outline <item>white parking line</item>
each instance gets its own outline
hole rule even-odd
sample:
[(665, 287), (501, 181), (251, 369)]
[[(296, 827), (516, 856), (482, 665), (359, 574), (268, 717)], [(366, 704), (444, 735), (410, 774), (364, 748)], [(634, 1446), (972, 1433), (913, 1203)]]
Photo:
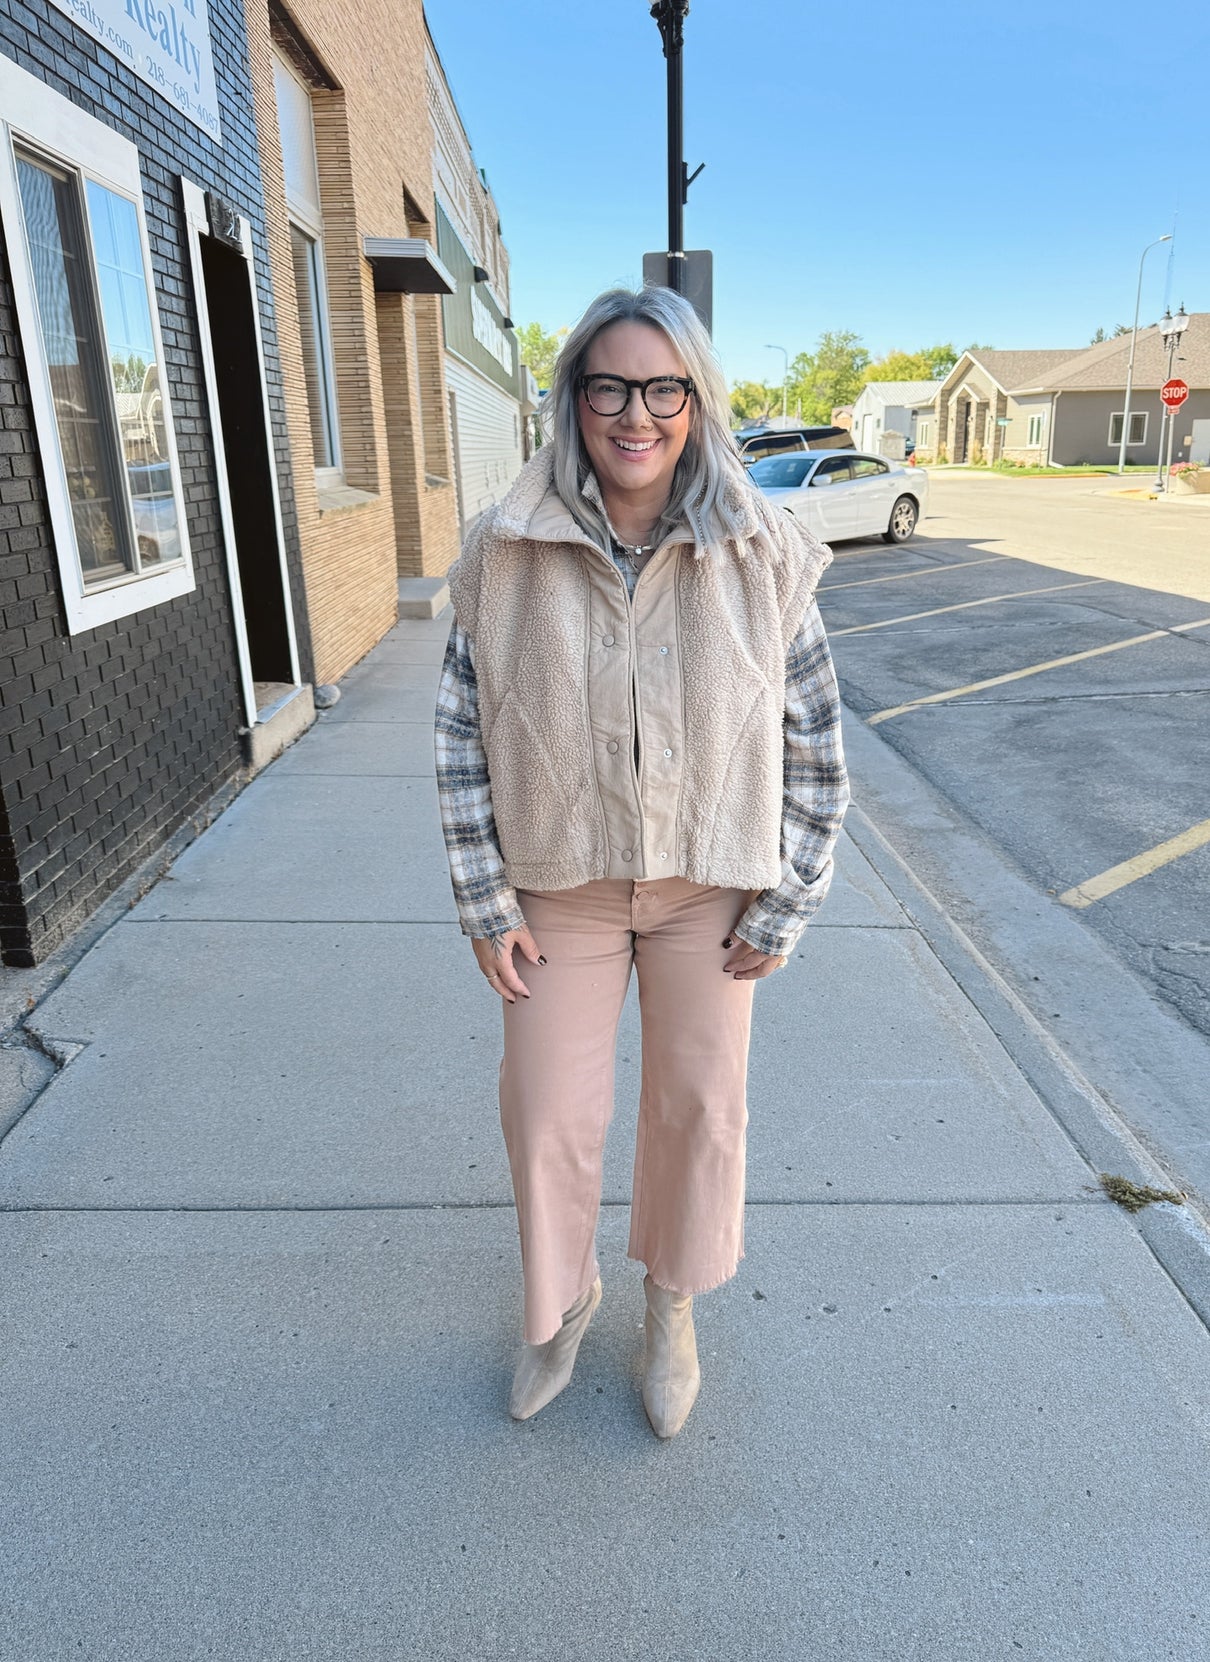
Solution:
[(1139, 635), (1106, 645), (1046, 661), (995, 677), (915, 699), (898, 706), (879, 711), (867, 718), (867, 725), (877, 725), (895, 716), (929, 705), (943, 702), (1021, 679), (1059, 667), (1118, 651), (1134, 645), (1169, 637), (1173, 634), (1194, 629), (1210, 627), (1210, 617)]
[(820, 594), (858, 586), (864, 586), (895, 581), (957, 569), (964, 569), (1003, 559), (1006, 556), (993, 556), (980, 560), (925, 567), (909, 572), (897, 573), (887, 576), (827, 585), (820, 587), (816, 592)]
[(1103, 579), (1087, 579), (1082, 581), (990, 596), (984, 598), (857, 626), (828, 630), (829, 638), (888, 627), (893, 625), (940, 615), (950, 612), (982, 606), (1005, 600), (1053, 593), (1092, 585), (1104, 581)]

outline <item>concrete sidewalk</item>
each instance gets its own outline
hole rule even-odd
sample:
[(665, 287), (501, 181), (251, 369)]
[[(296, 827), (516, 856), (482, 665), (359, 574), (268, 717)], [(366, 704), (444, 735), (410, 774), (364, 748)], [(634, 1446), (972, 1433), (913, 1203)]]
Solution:
[(704, 1389), (684, 1433), (666, 1446), (650, 1434), (639, 1399), (643, 1270), (624, 1258), (639, 1049), (633, 996), (625, 1014), (600, 1243), (606, 1294), (567, 1392), (534, 1421), (515, 1426), (504, 1407), (520, 1319), (516, 1230), (494, 1099), (500, 1017), (454, 921), (432, 781), (430, 714), (447, 621), (402, 623), (345, 681), (343, 698), (208, 829), (28, 1017), (44, 1045), (67, 1059), (0, 1143), (3, 1630), (5, 1659), (248, 1662), (650, 1658), (1095, 1662), (1210, 1655), (1210, 1341), (1199, 1314), (1204, 1246), (1188, 1207), (1152, 1206), (1135, 1218), (1104, 1197), (1096, 1171), (1154, 1182), (1148, 1158), (959, 940), (856, 805), (832, 896), (787, 971), (758, 988), (752, 1071), (747, 1256), (734, 1282), (696, 1303)]

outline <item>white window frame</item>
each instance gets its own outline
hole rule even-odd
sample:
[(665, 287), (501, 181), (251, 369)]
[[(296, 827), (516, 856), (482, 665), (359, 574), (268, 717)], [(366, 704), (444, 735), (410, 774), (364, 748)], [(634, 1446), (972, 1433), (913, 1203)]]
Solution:
[[(137, 147), (0, 54), (0, 217), (5, 229), (16, 312), (21, 334), (55, 549), (69, 633), (75, 635), (173, 599), (196, 588), (167, 377), (157, 297), (151, 263)], [(42, 347), (42, 328), (26, 238), (24, 211), (19, 189), (14, 146), (20, 143), (130, 201), (135, 208), (160, 382), (164, 425), (181, 548), (181, 561), (162, 571), (127, 572), (105, 583), (85, 587), (48, 366)], [(107, 376), (105, 383), (110, 398), (113, 391)]]
[(1041, 448), (1044, 442), (1045, 426), (1045, 412), (1029, 414), (1027, 431), (1026, 448)]
[(917, 443), (922, 448), (927, 448), (931, 441), (931, 421), (925, 420), (918, 423)]
[[(1137, 448), (1145, 445), (1148, 423), (1148, 410), (1131, 409), (1130, 420), (1132, 429), (1141, 419), (1142, 425), (1142, 433), (1138, 439), (1128, 439), (1126, 448)], [(1121, 447), (1122, 428), (1125, 411), (1112, 412), (1110, 418), (1108, 444), (1114, 447)], [(1117, 423), (1117, 430), (1115, 435), (1115, 423)]]
[[(287, 192), (287, 215), (290, 226), (297, 228), (312, 244), (317, 355), (322, 405), (319, 414), (323, 422), (331, 455), (330, 466), (316, 465), (314, 470), (317, 487), (321, 489), (336, 487), (345, 484), (333, 342), (328, 303), (323, 223), (316, 204), (314, 208)], [(314, 137), (312, 90), (283, 53), (274, 50), (274, 65), (289, 76), (305, 95), (310, 119), (311, 149), (318, 182), (318, 162)], [(304, 298), (299, 294), (297, 308), (300, 331), (305, 327)]]

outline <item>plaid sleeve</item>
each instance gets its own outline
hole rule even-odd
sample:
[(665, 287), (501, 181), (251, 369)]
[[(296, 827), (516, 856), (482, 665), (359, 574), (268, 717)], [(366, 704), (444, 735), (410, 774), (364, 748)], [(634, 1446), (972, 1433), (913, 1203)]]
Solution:
[(736, 933), (760, 952), (787, 956), (826, 896), (833, 874), (832, 854), (850, 796), (841, 740), (839, 697), (833, 667), (817, 605), (813, 600), (787, 655), (786, 674), (782, 840), (783, 877), (778, 887), (760, 892), (737, 925)]
[(450, 634), (440, 679), (435, 719), (435, 753), (440, 810), (454, 893), (463, 934), (475, 937), (489, 937), (526, 926), (513, 889), (506, 878), (493, 815), (485, 750), (482, 744), (472, 641), (455, 622)]

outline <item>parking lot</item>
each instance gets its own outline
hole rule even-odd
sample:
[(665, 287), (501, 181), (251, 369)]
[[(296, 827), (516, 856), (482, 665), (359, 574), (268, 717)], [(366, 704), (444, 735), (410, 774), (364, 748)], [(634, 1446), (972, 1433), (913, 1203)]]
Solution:
[(841, 543), (821, 586), (820, 601), (846, 703), (995, 844), (1037, 888), (1086, 922), (1195, 1027), (1210, 1034), (1210, 501), (1142, 503), (1109, 495), (1113, 480), (1020, 480), (952, 474), (934, 471), (931, 510), (912, 542), (901, 549), (870, 541)]

